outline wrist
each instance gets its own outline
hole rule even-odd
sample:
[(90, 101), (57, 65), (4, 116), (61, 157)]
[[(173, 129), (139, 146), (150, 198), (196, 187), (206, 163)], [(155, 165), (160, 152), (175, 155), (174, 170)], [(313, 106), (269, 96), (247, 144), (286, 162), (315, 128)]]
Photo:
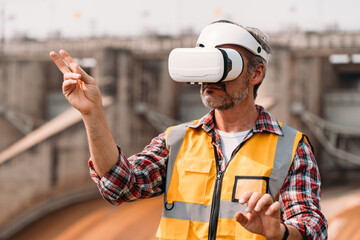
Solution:
[(101, 96), (99, 93), (99, 96), (95, 96), (91, 98), (93, 99), (88, 99), (88, 102), (84, 102), (83, 105), (83, 107), (79, 108), (77, 108), (83, 117), (90, 117), (90, 119), (93, 115), (96, 117), (99, 115), (103, 114), (104, 110), (103, 101)]
[(104, 130), (103, 128), (107, 126), (107, 124), (105, 114), (103, 110), (103, 108), (95, 108), (90, 111), (86, 113), (82, 113), (82, 118), (86, 128), (88, 131), (92, 132), (95, 130), (99, 130), (99, 128), (102, 132)]
[(104, 110), (102, 105), (98, 105), (92, 108), (87, 111), (81, 112), (83, 119), (96, 119), (103, 118), (105, 115)]
[(287, 240), (289, 235), (289, 230), (287, 226), (284, 222), (281, 222), (280, 226), (281, 225), (282, 225), (284, 229), (284, 231), (282, 236), (283, 237), (279, 239), (283, 240)]
[(287, 232), (288, 234), (287, 225), (286, 227), (285, 223), (281, 222), (279, 225), (278, 231), (270, 238), (267, 238), (267, 240), (280, 240), (287, 239), (287, 235), (286, 238), (284, 238), (286, 234)]

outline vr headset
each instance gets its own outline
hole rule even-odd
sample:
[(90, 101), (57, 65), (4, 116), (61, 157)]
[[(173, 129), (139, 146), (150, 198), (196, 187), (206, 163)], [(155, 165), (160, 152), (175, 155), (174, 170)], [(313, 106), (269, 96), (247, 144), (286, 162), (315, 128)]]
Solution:
[(262, 57), (267, 63), (270, 57), (266, 52), (250, 33), (243, 28), (235, 24), (218, 22), (209, 25), (202, 30), (199, 37), (195, 48), (177, 48), (171, 51), (168, 62), (169, 73), (172, 79), (178, 82), (203, 83), (215, 83), (223, 81), (229, 81), (235, 79), (242, 73), (244, 65), (243, 59), (240, 53), (230, 48), (216, 48), (224, 44), (232, 44), (244, 47), (256, 55)]

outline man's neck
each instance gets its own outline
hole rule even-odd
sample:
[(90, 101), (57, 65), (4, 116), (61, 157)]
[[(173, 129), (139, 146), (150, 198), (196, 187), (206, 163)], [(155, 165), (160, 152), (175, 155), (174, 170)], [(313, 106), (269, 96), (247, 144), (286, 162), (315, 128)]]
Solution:
[(231, 133), (245, 131), (251, 129), (255, 124), (258, 117), (258, 112), (256, 108), (254, 103), (245, 101), (229, 109), (225, 110), (215, 110), (215, 118), (216, 128), (222, 131)]

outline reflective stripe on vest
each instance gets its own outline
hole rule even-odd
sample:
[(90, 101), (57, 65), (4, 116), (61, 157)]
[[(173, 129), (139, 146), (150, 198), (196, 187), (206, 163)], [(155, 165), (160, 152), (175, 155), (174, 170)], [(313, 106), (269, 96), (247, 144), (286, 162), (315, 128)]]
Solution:
[[(189, 124), (185, 123), (176, 126), (170, 129), (171, 133), (170, 135), (169, 133), (166, 139), (166, 143), (169, 150), (169, 156), (167, 164), (166, 186), (165, 191), (165, 197), (168, 190), (171, 178), (167, 176), (172, 176), (172, 174), (177, 155), (180, 149), (183, 140), (185, 136), (188, 125)], [(170, 151), (170, 147), (171, 145), (171, 149)]]
[(275, 159), (272, 171), (270, 175), (269, 186), (269, 192), (273, 198), (274, 201), (277, 194), (281, 188), (288, 173), (292, 161), (288, 161), (288, 159), (292, 159), (294, 141), (298, 131), (284, 124), (282, 126), (283, 136), (279, 136), (276, 150), (275, 155)]
[[(171, 218), (175, 218), (185, 220), (203, 222), (209, 222), (210, 213), (211, 205), (206, 205), (191, 203), (178, 202), (174, 202), (174, 208), (170, 211), (164, 209), (162, 217)], [(224, 218), (233, 219), (236, 212), (240, 212), (245, 213), (245, 205), (240, 205), (239, 203), (230, 201), (220, 201), (220, 211), (219, 218)]]

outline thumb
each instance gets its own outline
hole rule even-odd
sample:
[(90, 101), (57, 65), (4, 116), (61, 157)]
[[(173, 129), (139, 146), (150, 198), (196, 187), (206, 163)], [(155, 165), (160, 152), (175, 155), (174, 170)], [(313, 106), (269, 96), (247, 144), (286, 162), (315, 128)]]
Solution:
[(235, 218), (237, 222), (238, 222), (243, 226), (244, 226), (248, 223), (248, 219), (245, 215), (240, 212), (238, 212), (235, 214)]

